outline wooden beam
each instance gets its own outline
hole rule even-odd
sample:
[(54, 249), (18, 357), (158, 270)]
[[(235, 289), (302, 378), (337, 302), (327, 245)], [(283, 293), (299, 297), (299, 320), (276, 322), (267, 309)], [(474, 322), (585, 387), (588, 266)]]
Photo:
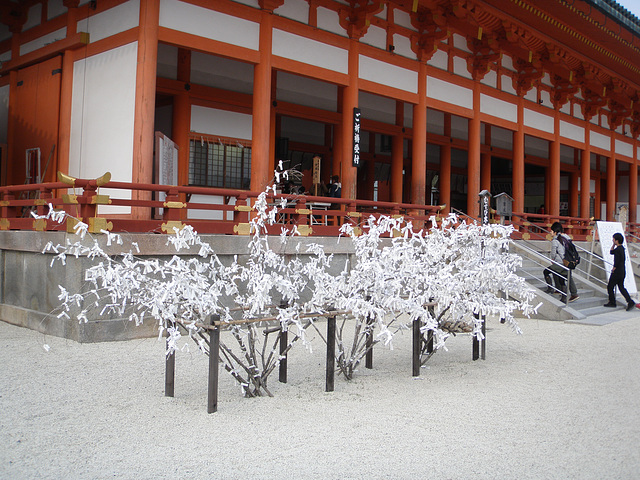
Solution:
[(84, 46), (89, 43), (89, 34), (85, 32), (79, 32), (67, 38), (57, 41), (24, 55), (6, 62), (0, 70), (0, 75), (4, 75), (11, 71), (27, 67), (61, 54), (66, 50), (73, 50)]

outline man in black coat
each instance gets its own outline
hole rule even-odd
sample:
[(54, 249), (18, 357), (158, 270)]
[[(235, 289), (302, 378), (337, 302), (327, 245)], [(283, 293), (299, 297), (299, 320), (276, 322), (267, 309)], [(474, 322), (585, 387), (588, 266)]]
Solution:
[(625, 263), (626, 263), (625, 250), (623, 246), (624, 238), (621, 233), (615, 233), (613, 236), (613, 245), (610, 252), (614, 257), (614, 262), (607, 288), (609, 297), (609, 301), (603, 306), (608, 307), (616, 307), (615, 287), (617, 286), (620, 292), (627, 302), (627, 306), (626, 310), (629, 311), (633, 309), (635, 305), (624, 285), (624, 282), (626, 274)]

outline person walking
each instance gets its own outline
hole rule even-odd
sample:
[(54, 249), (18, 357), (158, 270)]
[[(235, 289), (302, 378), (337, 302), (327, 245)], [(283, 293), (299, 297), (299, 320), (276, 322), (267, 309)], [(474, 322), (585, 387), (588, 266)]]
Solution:
[(626, 276), (626, 261), (625, 250), (623, 245), (624, 241), (624, 237), (621, 233), (613, 233), (613, 245), (610, 252), (614, 257), (614, 261), (607, 287), (609, 300), (604, 306), (607, 307), (617, 307), (615, 292), (616, 285), (620, 292), (627, 302), (626, 310), (630, 312), (636, 305), (630, 296), (624, 285), (624, 281)]
[[(565, 252), (565, 248), (561, 236), (565, 237), (567, 240), (571, 240), (567, 235), (563, 233), (563, 228), (561, 223), (556, 221), (552, 224), (551, 229), (554, 234), (551, 245), (551, 252), (550, 256), (553, 263), (543, 271), (543, 273), (547, 286), (546, 293), (551, 294), (559, 290), (563, 303), (566, 299), (566, 278), (568, 274), (568, 270), (562, 266)], [(579, 298), (574, 280), (571, 278), (569, 284), (570, 295), (569, 302), (573, 302)], [(552, 278), (555, 284), (556, 290), (552, 289)]]

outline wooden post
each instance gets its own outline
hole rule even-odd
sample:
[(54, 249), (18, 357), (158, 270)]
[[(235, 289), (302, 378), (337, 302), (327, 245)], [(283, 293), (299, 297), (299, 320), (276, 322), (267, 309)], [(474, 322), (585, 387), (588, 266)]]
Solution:
[(281, 330), (279, 334), (279, 349), (280, 353), (279, 368), (279, 381), (282, 383), (287, 383), (287, 356), (286, 349), (288, 345), (288, 330)]
[(481, 330), (484, 337), (482, 341), (481, 348), (481, 359), (485, 361), (486, 347), (486, 315), (482, 315), (482, 328)]
[(420, 370), (421, 364), (420, 360), (421, 354), (421, 344), (420, 319), (414, 319), (412, 327), (413, 338), (412, 336), (413, 343), (412, 362), (412, 376), (416, 377), (420, 375)]
[[(207, 413), (214, 413), (217, 411), (218, 397), (218, 373), (219, 355), (220, 327), (216, 326), (211, 330), (209, 332), (210, 336), (209, 345), (209, 365), (208, 388), (208, 392)], [(221, 318), (217, 315), (211, 315), (210, 324), (213, 325)]]
[[(367, 350), (365, 362), (365, 367), (368, 369), (373, 369), (373, 318), (368, 314), (366, 321), (367, 328), (366, 345)], [(369, 295), (367, 299), (368, 302), (371, 298)]]
[[(174, 397), (175, 371), (175, 351), (166, 357), (165, 384), (165, 396), (170, 397)], [(168, 322), (168, 326), (174, 327), (176, 325), (172, 322)], [(167, 331), (167, 348), (168, 346), (168, 329)]]
[(325, 391), (330, 392), (334, 391), (335, 361), (336, 324), (336, 318), (335, 315), (327, 318), (327, 344), (326, 367), (326, 384)]
[[(479, 358), (480, 342), (475, 334), (473, 335), (472, 348), (472, 360), (478, 360)], [(478, 314), (474, 314), (475, 318), (478, 318)]]
[[(279, 333), (279, 352), (280, 356), (279, 365), (279, 381), (282, 383), (287, 383), (287, 355), (286, 351), (288, 344), (288, 329), (285, 331), (281, 330)], [(279, 306), (281, 309), (285, 309), (288, 307), (288, 303), (282, 300)]]

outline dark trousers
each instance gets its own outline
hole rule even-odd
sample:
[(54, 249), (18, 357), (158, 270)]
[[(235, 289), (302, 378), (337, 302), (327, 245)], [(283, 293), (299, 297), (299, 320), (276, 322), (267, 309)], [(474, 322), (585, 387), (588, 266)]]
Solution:
[[(566, 292), (566, 280), (568, 272), (564, 269), (558, 265), (552, 264), (543, 271), (543, 274), (548, 287), (552, 287), (552, 280), (555, 284), (556, 289), (565, 294)], [(569, 286), (569, 290), (571, 295), (577, 295), (577, 288), (572, 277)]]
[(628, 304), (634, 303), (631, 298), (628, 292), (624, 286), (625, 272), (624, 270), (620, 271), (616, 269), (610, 276), (609, 281), (607, 287), (609, 298), (609, 303), (616, 304), (615, 287), (617, 286), (620, 292), (626, 300)]

